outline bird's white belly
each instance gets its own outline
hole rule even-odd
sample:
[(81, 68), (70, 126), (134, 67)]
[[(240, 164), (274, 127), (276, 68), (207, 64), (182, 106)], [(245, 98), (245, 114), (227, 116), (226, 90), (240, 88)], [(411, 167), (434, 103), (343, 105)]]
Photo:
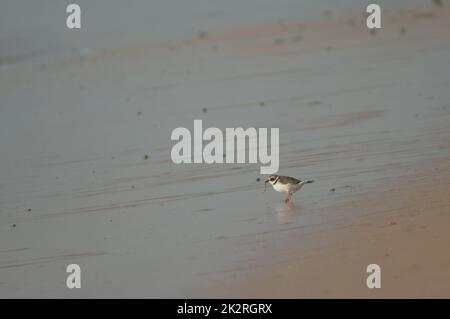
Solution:
[(295, 192), (299, 190), (303, 185), (295, 184), (285, 184), (275, 183), (277, 184), (273, 185), (274, 190), (278, 191), (279, 192)]

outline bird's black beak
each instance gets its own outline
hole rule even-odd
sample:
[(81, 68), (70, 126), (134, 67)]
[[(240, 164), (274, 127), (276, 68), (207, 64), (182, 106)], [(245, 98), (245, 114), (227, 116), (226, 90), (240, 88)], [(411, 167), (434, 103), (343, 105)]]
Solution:
[(266, 186), (269, 181), (269, 179), (267, 179), (266, 181), (265, 179), (264, 186), (264, 193), (266, 190)]

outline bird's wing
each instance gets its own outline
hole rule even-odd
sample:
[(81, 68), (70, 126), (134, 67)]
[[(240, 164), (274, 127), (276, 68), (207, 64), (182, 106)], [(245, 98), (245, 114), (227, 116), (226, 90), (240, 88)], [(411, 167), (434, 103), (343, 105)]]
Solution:
[(297, 184), (301, 182), (302, 181), (295, 178), (287, 176), (280, 176), (279, 182), (280, 181), (285, 184)]

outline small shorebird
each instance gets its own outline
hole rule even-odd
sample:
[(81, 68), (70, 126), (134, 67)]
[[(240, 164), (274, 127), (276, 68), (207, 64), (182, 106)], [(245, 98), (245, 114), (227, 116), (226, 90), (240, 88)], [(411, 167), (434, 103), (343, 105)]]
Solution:
[(305, 184), (313, 183), (315, 181), (311, 180), (302, 181), (292, 177), (275, 175), (270, 175), (265, 182), (265, 191), (267, 183), (270, 183), (273, 187), (275, 191), (288, 193), (284, 201), (288, 203), (295, 192), (299, 191)]

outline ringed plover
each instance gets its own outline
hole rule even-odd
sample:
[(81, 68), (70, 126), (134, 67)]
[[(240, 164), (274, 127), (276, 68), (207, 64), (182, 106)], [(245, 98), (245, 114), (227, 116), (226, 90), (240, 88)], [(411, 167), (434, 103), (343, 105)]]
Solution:
[(284, 200), (285, 203), (288, 203), (295, 192), (299, 191), (305, 184), (313, 183), (315, 181), (311, 180), (302, 181), (292, 177), (275, 175), (270, 175), (266, 181), (265, 179), (265, 191), (267, 183), (270, 183), (277, 192), (283, 192), (287, 193), (287, 197)]

